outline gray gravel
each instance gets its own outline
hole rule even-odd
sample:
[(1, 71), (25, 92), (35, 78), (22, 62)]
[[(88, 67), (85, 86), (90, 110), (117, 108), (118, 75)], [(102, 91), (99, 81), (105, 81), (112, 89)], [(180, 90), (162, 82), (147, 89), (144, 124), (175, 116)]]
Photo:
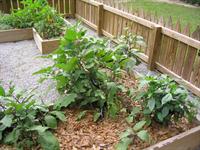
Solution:
[(38, 86), (38, 88), (36, 91), (41, 98), (44, 102), (51, 102), (55, 101), (58, 97), (59, 96), (55, 89), (55, 86), (53, 82), (49, 80), (44, 82), (43, 84), (38, 84), (39, 75), (37, 75), (33, 76), (32, 74), (42, 68), (51, 65), (52, 63), (50, 60), (41, 58), (36, 58), (42, 55), (41, 54), (33, 40), (29, 40), (31, 41), (24, 41), (0, 44), (0, 81), (2, 81), (2, 85), (7, 89), (11, 80), (15, 86), (16, 85), (17, 88), (22, 89), (29, 89), (34, 88)]

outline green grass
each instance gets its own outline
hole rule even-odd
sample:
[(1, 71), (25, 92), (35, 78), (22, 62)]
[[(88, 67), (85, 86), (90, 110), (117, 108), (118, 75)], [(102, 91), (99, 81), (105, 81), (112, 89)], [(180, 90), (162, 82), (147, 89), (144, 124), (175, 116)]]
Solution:
[(134, 8), (135, 9), (144, 9), (146, 13), (147, 12), (150, 12), (154, 14), (157, 13), (158, 16), (163, 16), (165, 20), (171, 16), (174, 24), (176, 22), (174, 21), (180, 20), (181, 22), (181, 26), (184, 27), (189, 23), (191, 27), (191, 31), (193, 31), (196, 29), (197, 25), (200, 25), (200, 8), (193, 8), (175, 4), (171, 4), (163, 2), (156, 2), (153, 0), (132, 0), (131, 5), (129, 3), (129, 6)]

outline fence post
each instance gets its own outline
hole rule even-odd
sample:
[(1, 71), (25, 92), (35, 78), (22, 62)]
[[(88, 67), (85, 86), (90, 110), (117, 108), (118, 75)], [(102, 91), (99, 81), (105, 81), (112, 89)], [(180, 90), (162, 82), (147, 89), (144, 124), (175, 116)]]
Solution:
[(71, 8), (70, 6), (72, 17), (75, 18), (76, 10), (76, 0), (72, 0), (70, 1), (71, 3)]
[(152, 40), (150, 46), (150, 50), (148, 62), (148, 69), (150, 70), (154, 70), (155, 68), (155, 64), (158, 53), (159, 48), (161, 41), (161, 37), (162, 27), (157, 25), (155, 25), (152, 32)]
[(2, 0), (2, 4), (3, 12), (5, 13), (9, 13), (8, 2), (7, 4), (6, 0)]
[(102, 27), (103, 21), (102, 23), (103, 19), (103, 4), (99, 4), (98, 7), (98, 12), (97, 16), (98, 14), (97, 19), (97, 33), (100, 37), (102, 34)]

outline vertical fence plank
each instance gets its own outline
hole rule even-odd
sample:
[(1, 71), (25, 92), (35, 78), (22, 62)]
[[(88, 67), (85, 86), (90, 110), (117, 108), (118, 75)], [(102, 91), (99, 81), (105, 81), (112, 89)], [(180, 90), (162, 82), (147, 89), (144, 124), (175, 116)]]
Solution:
[(103, 19), (103, 5), (101, 4), (99, 4), (97, 10), (98, 8), (97, 19), (97, 32), (99, 36), (102, 35), (102, 27), (103, 21), (102, 23)]
[(151, 39), (152, 37), (152, 41), (149, 42), (151, 46), (150, 47), (149, 55), (148, 64), (148, 69), (153, 70), (155, 69), (155, 65), (156, 59), (158, 52), (161, 41), (161, 32), (162, 28), (159, 26), (155, 26), (152, 32)]

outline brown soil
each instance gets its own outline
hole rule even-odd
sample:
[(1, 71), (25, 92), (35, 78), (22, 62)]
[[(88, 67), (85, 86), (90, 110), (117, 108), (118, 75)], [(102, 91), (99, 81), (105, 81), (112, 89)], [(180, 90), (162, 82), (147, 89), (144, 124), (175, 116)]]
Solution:
[[(127, 129), (127, 128), (133, 126), (126, 123), (125, 118), (126, 114), (122, 113), (115, 119), (106, 118), (96, 123), (93, 120), (93, 111), (88, 111), (85, 117), (81, 121), (76, 121), (78, 115), (81, 110), (67, 110), (65, 115), (69, 118), (66, 123), (60, 123), (57, 130), (55, 134), (58, 139), (60, 144), (61, 150), (111, 150), (115, 149), (115, 145), (119, 142), (119, 134)], [(144, 143), (138, 139), (134, 140), (134, 144), (129, 148), (139, 150), (149, 146), (179, 134), (192, 128), (196, 126), (195, 122), (192, 124), (188, 123), (184, 118), (182, 120), (176, 123), (173, 123), (167, 126), (162, 126), (156, 123), (153, 123), (152, 126), (147, 128), (147, 129), (151, 136), (151, 143)]]

